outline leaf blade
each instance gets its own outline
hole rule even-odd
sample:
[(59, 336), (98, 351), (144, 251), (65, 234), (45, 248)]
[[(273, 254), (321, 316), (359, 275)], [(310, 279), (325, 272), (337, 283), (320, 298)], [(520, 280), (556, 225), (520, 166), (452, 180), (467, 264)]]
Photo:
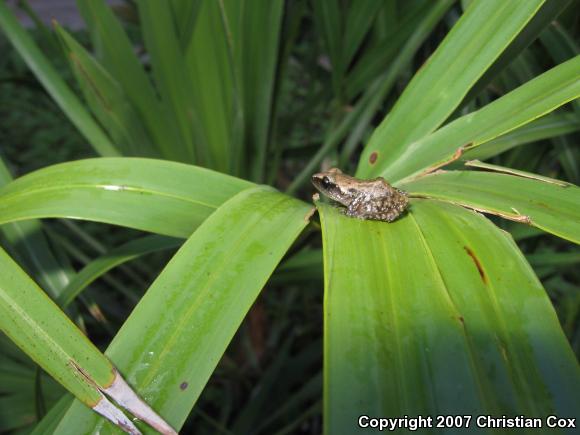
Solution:
[[(408, 216), (390, 224), (349, 219), (327, 205), (317, 204), (322, 220), (325, 273), (325, 344), (324, 383), (325, 433), (353, 433), (347, 422), (357, 421), (359, 415), (440, 415), (525, 414), (539, 417), (556, 409), (561, 413), (573, 415), (578, 400), (574, 392), (580, 382), (578, 367), (546, 294), (512, 241), (480, 215), (452, 205), (426, 200), (414, 200)], [(547, 319), (545, 326), (528, 321), (531, 315)], [(561, 365), (566, 374), (554, 368)], [(550, 359), (555, 354), (558, 364)]]
[[(257, 187), (242, 192), (226, 203), (203, 224), (188, 240), (152, 286), (114, 340), (106, 353), (151, 402), (177, 427), (182, 424), (246, 312), (288, 247), (307, 224), (310, 206), (265, 187)], [(63, 420), (56, 433), (71, 433), (72, 428), (78, 432), (81, 428), (87, 431), (107, 429), (76, 403)], [(168, 371), (167, 365), (170, 361), (173, 368)]]
[[(423, 67), (415, 76), (389, 115), (376, 130), (364, 150), (356, 175), (367, 178), (386, 172), (406, 146), (432, 132), (448, 117), (462, 100), (470, 88), (501, 53), (522, 28), (532, 17), (544, 0), (504, 2), (500, 0), (475, 0), (471, 5)], [(369, 161), (374, 152), (376, 157)]]
[(580, 243), (580, 215), (577, 205), (580, 201), (580, 188), (572, 185), (564, 186), (556, 184), (532, 179), (535, 174), (530, 174), (530, 178), (496, 173), (473, 171), (451, 171), (427, 176), (409, 183), (405, 186), (412, 195), (432, 198), (449, 201), (482, 211), (499, 215), (516, 221), (525, 222), (573, 242)]
[(580, 67), (580, 55), (555, 67), (482, 108), (454, 121), (428, 136), (410, 144), (396, 159), (393, 165), (383, 170), (380, 174), (392, 181), (411, 178), (420, 174), (429, 172), (455, 160), (466, 150), (473, 149), (534, 120), (562, 105), (580, 96), (580, 79), (577, 72)]
[(0, 222), (4, 223), (34, 218), (60, 217), (85, 219), (129, 227), (165, 235), (180, 237), (188, 237), (195, 227), (227, 199), (240, 191), (254, 185), (249, 182), (205, 169), (178, 163), (159, 160), (135, 158), (103, 158), (83, 160), (56, 165), (29, 174), (14, 181), (0, 190)]

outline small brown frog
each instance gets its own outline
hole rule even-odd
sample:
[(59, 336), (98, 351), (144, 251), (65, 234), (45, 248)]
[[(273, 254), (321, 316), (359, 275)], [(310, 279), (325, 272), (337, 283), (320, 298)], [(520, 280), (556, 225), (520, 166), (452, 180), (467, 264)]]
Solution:
[(314, 174), (312, 180), (313, 185), (323, 194), (346, 207), (346, 215), (352, 217), (392, 222), (400, 216), (408, 206), (408, 198), (405, 192), (390, 185), (381, 177), (369, 180), (363, 180), (343, 174), (338, 168), (333, 168), (325, 172)]

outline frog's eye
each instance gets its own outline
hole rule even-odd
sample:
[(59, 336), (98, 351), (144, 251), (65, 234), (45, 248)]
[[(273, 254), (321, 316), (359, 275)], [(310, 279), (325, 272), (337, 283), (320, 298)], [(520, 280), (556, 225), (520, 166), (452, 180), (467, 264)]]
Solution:
[(322, 180), (322, 185), (325, 189), (330, 187), (332, 183), (330, 181), (328, 178), (329, 177), (324, 176)]

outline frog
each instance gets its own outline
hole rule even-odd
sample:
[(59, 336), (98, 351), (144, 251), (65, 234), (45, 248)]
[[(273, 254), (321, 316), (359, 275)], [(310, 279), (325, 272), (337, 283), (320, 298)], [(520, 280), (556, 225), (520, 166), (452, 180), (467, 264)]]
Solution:
[(409, 202), (407, 193), (391, 185), (382, 177), (366, 180), (347, 175), (337, 168), (333, 168), (323, 172), (317, 173), (312, 176), (312, 182), (316, 189), (329, 198), (346, 207), (345, 214), (350, 217), (366, 220), (374, 220), (388, 222), (393, 222), (404, 213), (408, 206)]

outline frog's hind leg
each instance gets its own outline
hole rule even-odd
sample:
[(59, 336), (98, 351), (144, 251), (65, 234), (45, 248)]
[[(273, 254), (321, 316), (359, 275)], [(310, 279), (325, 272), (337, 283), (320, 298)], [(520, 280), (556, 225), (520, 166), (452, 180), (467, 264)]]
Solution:
[(365, 215), (364, 214), (363, 204), (359, 203), (361, 202), (354, 201), (349, 205), (348, 205), (344, 212), (345, 216), (361, 219), (366, 219)]

